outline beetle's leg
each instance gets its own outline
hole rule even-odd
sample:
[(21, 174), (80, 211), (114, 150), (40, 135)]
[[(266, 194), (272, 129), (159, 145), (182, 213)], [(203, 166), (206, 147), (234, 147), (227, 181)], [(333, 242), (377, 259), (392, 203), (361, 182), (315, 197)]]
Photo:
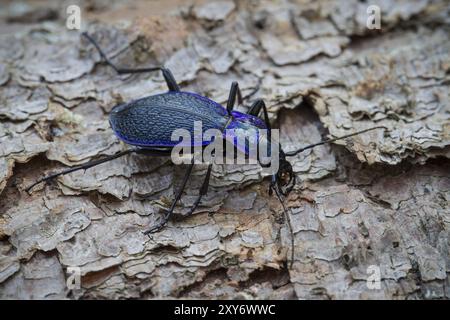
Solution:
[(253, 103), (250, 107), (247, 113), (247, 114), (255, 116), (259, 116), (260, 111), (264, 102), (263, 103), (262, 99), (258, 99), (253, 102)]
[(136, 152), (140, 152), (140, 149), (136, 148), (135, 149), (131, 149), (114, 154), (115, 155), (108, 156), (102, 159), (91, 161), (81, 165), (69, 168), (60, 172), (52, 174), (38, 180), (27, 188), (24, 191), (28, 192), (35, 186), (40, 183), (50, 180), (54, 179), (54, 178), (80, 170), (84, 170), (101, 164), (132, 153)]
[(118, 74), (122, 74), (143, 73), (148, 72), (161, 71), (169, 89), (169, 91), (180, 91), (179, 87), (174, 78), (172, 73), (169, 69), (159, 66), (155, 67), (141, 68), (121, 68), (114, 65), (107, 57), (101, 48), (97, 43), (90, 35), (83, 31), (82, 35), (88, 39), (95, 47), (105, 62), (107, 64), (113, 68)]
[(241, 91), (240, 91), (238, 83), (235, 81), (233, 81), (230, 89), (229, 94), (227, 101), (227, 110), (229, 114), (230, 114), (233, 109), (235, 104), (236, 96), (237, 96), (239, 105), (240, 104), (242, 104), (243, 100)]
[(163, 149), (151, 149), (141, 148), (137, 148), (135, 152), (138, 154), (149, 156), (159, 157), (170, 156), (171, 154), (171, 150)]
[(194, 164), (194, 158), (193, 156), (192, 161), (187, 170), (181, 186), (179, 190), (176, 195), (175, 199), (172, 204), (170, 208), (166, 213), (163, 218), (162, 221), (157, 224), (150, 229), (143, 233), (148, 235), (148, 234), (159, 231), (168, 221), (173, 213), (174, 210), (177, 202), (179, 201), (186, 186), (188, 180), (191, 174)]
[[(261, 111), (262, 110), (263, 110), (264, 120), (266, 126), (268, 130), (268, 135), (269, 141), (271, 138), (271, 127), (270, 122), (268, 116), (267, 108), (263, 100), (261, 99), (256, 99), (249, 109), (247, 113), (250, 115), (258, 117)], [(272, 177), (271, 183), (269, 189), (269, 195), (273, 195), (272, 194), (273, 189), (278, 187), (278, 179), (277, 174), (273, 174)], [(282, 190), (279, 187), (278, 190)]]
[(206, 195), (206, 194), (208, 190), (211, 173), (212, 168), (212, 164), (209, 164), (206, 174), (205, 178), (199, 192), (199, 194), (197, 198), (189, 212), (188, 212), (186, 216), (190, 216), (195, 210), (199, 204), (203, 196)]
[(254, 101), (254, 102), (250, 107), (248, 112), (246, 112), (250, 115), (257, 116), (259, 116), (261, 109), (263, 110), (264, 120), (267, 127), (269, 129), (271, 128), (268, 116), (268, 114), (266, 106), (263, 100), (262, 99), (258, 99)]

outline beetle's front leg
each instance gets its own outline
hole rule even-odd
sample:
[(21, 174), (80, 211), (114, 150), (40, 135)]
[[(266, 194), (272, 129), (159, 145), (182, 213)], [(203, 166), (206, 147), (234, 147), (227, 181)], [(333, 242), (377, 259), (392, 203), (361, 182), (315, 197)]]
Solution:
[(269, 120), (267, 108), (263, 100), (261, 99), (256, 99), (250, 107), (247, 113), (247, 114), (258, 117), (261, 110), (262, 109), (263, 111), (264, 119), (263, 119), (265, 123), (267, 128), (270, 130), (271, 128), (270, 122)]
[(188, 180), (191, 174), (194, 164), (194, 157), (192, 157), (192, 162), (190, 163), (188, 168), (186, 172), (181, 186), (171, 206), (164, 216), (161, 221), (150, 229), (144, 232), (145, 235), (159, 231), (162, 227), (166, 225), (172, 215), (174, 210), (177, 203), (180, 199), (185, 188)]

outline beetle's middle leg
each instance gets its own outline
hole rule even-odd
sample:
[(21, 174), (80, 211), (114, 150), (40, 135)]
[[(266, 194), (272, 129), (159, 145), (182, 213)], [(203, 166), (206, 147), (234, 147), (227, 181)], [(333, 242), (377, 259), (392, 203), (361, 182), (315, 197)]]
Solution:
[(105, 62), (107, 64), (113, 68), (118, 74), (122, 74), (143, 73), (148, 72), (161, 71), (169, 89), (169, 91), (180, 91), (179, 87), (172, 73), (169, 69), (159, 66), (155, 67), (141, 68), (124, 68), (118, 67), (109, 60), (106, 55), (96, 41), (90, 35), (83, 31), (82, 35), (88, 39), (95, 47)]
[(144, 234), (148, 235), (148, 234), (159, 231), (168, 221), (172, 215), (174, 210), (177, 203), (180, 199), (188, 181), (192, 171), (194, 164), (194, 156), (185, 174), (182, 184), (175, 197), (174, 201), (173, 201), (171, 206), (162, 219), (162, 221), (157, 224), (150, 229), (144, 232)]
[(229, 114), (230, 114), (234, 107), (235, 103), (236, 97), (238, 98), (238, 103), (241, 104), (242, 104), (243, 101), (242, 94), (239, 87), (238, 83), (235, 81), (233, 81), (230, 89), (229, 94), (227, 101), (227, 110)]
[(263, 119), (267, 128), (268, 128), (270, 131), (271, 127), (268, 116), (267, 108), (263, 100), (261, 99), (256, 99), (250, 107), (247, 113), (250, 115), (252, 115), (258, 117), (261, 110), (262, 109), (263, 111), (264, 119)]
[[(188, 180), (191, 173), (193, 167), (193, 163), (191, 163), (186, 173), (181, 187), (177, 194), (175, 199), (172, 204), (170, 209), (167, 212), (162, 221), (143, 234), (147, 234), (155, 232), (160, 230), (168, 221), (173, 213), (176, 204), (180, 199)], [(195, 210), (198, 206), (203, 196), (207, 194), (212, 168), (212, 164), (209, 164), (206, 174), (205, 178), (199, 191), (199, 195), (193, 205), (189, 211), (186, 215), (186, 217), (190, 216)]]
[(212, 167), (212, 164), (209, 164), (207, 170), (205, 178), (199, 191), (199, 194), (197, 198), (192, 207), (187, 214), (186, 217), (192, 215), (192, 214), (198, 206), (203, 196), (207, 193), (209, 185)]
[(35, 186), (40, 183), (48, 181), (53, 179), (59, 176), (65, 175), (76, 171), (89, 169), (90, 168), (104, 163), (118, 158), (132, 153), (140, 153), (142, 149), (136, 148), (126, 150), (106, 157), (98, 160), (91, 161), (81, 165), (69, 168), (59, 172), (51, 174), (45, 177), (38, 180), (24, 190), (28, 192)]

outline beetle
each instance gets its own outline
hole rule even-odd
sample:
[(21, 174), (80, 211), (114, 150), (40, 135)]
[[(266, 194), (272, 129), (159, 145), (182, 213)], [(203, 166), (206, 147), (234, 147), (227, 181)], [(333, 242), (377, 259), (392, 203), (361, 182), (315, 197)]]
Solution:
[[(38, 184), (75, 171), (87, 169), (132, 153), (153, 156), (169, 156), (177, 142), (171, 140), (171, 133), (178, 128), (184, 128), (192, 132), (194, 121), (202, 121), (203, 125), (202, 130), (217, 129), (223, 132), (228, 128), (261, 129), (267, 129), (270, 137), (271, 126), (269, 121), (267, 107), (262, 99), (256, 99), (245, 113), (233, 110), (236, 100), (241, 104), (243, 99), (237, 82), (232, 82), (227, 101), (226, 107), (206, 97), (190, 92), (181, 91), (171, 71), (163, 66), (144, 68), (121, 68), (112, 63), (93, 37), (85, 32), (81, 33), (96, 49), (105, 63), (111, 67), (119, 74), (143, 73), (161, 71), (168, 88), (167, 92), (160, 94), (152, 95), (115, 106), (110, 113), (109, 118), (110, 124), (115, 135), (121, 140), (133, 148), (124, 151), (52, 174), (38, 180), (27, 188), (27, 193)], [(296, 179), (291, 165), (286, 157), (293, 156), (305, 150), (321, 145), (383, 127), (374, 127), (332, 139), (309, 145), (292, 152), (286, 153), (280, 148), (279, 157), (279, 170), (272, 175), (269, 191), (270, 196), (274, 192), (282, 204), (285, 213), (288, 218), (282, 198), (287, 196), (295, 185)], [(192, 161), (188, 166), (181, 185), (171, 205), (159, 223), (143, 233), (148, 234), (158, 231), (169, 221), (177, 203), (180, 199), (188, 181), (194, 165), (193, 156)], [(207, 192), (213, 164), (209, 164), (197, 197), (187, 216), (191, 215), (199, 204), (202, 198)], [(291, 234), (292, 228), (287, 218)], [(261, 111), (263, 118), (259, 117)]]

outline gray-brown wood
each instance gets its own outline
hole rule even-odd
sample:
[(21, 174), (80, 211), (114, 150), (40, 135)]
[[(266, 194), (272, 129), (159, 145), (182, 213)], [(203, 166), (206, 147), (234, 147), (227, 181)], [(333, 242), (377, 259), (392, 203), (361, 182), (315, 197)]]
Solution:
[[(185, 168), (174, 166), (169, 160), (133, 155), (59, 178), (55, 183), (37, 186), (30, 196), (23, 190), (41, 176), (124, 150), (126, 146), (113, 135), (106, 118), (112, 107), (121, 102), (167, 90), (159, 73), (120, 76), (103, 64), (94, 48), (78, 32), (65, 29), (65, 8), (52, 1), (19, 5), (12, 3), (1, 4), (0, 17), (0, 298), (150, 298), (154, 297), (274, 299), (365, 299), (450, 298), (450, 106), (449, 102), (450, 70), (450, 15), (447, 1), (371, 1), (382, 8), (382, 30), (368, 30), (366, 24), (368, 3), (356, 1), (155, 1), (82, 2), (82, 27), (96, 38), (116, 64), (130, 67), (164, 64), (171, 69), (183, 90), (195, 91), (224, 104), (232, 81), (238, 81), (245, 97), (259, 86), (259, 90), (249, 99), (264, 98), (274, 125), (281, 126), (281, 138), (285, 151), (373, 126), (387, 127), (305, 152), (290, 159), (299, 182), (287, 200), (295, 236), (295, 259), (292, 269), (287, 269), (291, 239), (279, 203), (268, 195), (269, 182), (258, 166), (213, 166), (210, 190), (192, 217), (173, 222), (150, 238), (142, 234), (170, 204)], [(207, 165), (196, 167), (176, 211), (178, 218), (187, 213), (195, 200)], [(369, 265), (381, 268), (381, 289), (370, 289), (367, 285)], [(81, 289), (68, 290), (66, 281), (73, 267), (81, 268)]]

